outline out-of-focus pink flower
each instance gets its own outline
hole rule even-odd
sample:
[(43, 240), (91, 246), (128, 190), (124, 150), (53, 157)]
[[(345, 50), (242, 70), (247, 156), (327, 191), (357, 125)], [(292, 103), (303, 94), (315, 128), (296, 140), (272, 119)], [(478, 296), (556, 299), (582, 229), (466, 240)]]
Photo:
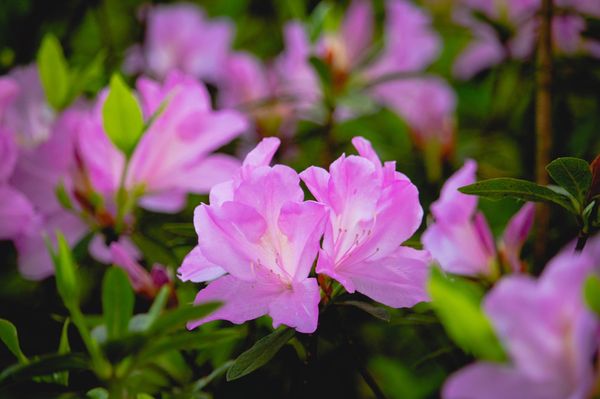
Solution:
[(0, 128), (0, 240), (12, 240), (31, 227), (35, 217), (33, 207), (27, 198), (20, 192), (8, 184), (8, 178), (12, 175), (17, 159), (18, 150), (12, 136)]
[[(202, 263), (196, 266), (203, 272), (218, 264), (227, 274), (217, 278), (200, 291), (195, 300), (196, 304), (214, 301), (224, 302), (223, 306), (208, 317), (189, 324), (190, 329), (212, 320), (224, 319), (238, 324), (268, 314), (273, 320), (274, 327), (284, 324), (305, 333), (312, 333), (317, 327), (320, 293), (316, 278), (308, 277), (317, 253), (326, 215), (324, 206), (312, 201), (304, 201), (298, 175), (295, 171), (283, 165), (267, 166), (279, 144), (279, 139), (269, 138), (263, 140), (248, 156), (238, 174), (230, 181), (215, 186), (211, 191), (210, 205), (202, 204), (196, 209), (194, 222), (198, 235), (200, 256), (197, 251), (193, 256)], [(190, 264), (179, 272), (191, 279), (200, 280), (190, 276)], [(219, 270), (214, 273), (206, 273), (203, 279), (215, 278)]]
[(387, 3), (386, 14), (385, 34), (386, 42), (382, 53), (368, 69), (367, 73), (371, 78), (375, 78), (394, 73), (420, 71), (429, 65), (438, 55), (441, 49), (440, 39), (436, 32), (432, 29), (430, 16), (421, 9), (404, 0), (394, 0)]
[(428, 298), (424, 287), (427, 278), (429, 256), (427, 252), (401, 246), (401, 244), (413, 235), (421, 223), (423, 212), (419, 202), (417, 189), (408, 178), (395, 170), (395, 161), (387, 162), (383, 165), (367, 140), (356, 136), (352, 141), (361, 156), (342, 156), (331, 164), (329, 171), (316, 167), (311, 167), (302, 173), (301, 177), (317, 200), (327, 205), (329, 216), (316, 270), (340, 282), (349, 293), (357, 291), (391, 307), (409, 307)]
[(154, 298), (162, 286), (172, 282), (167, 270), (162, 265), (154, 264), (150, 272), (143, 268), (131, 254), (130, 249), (117, 242), (113, 242), (110, 246), (111, 261), (114, 265), (123, 269), (127, 274), (133, 288), (136, 292), (149, 298)]
[(78, 107), (74, 106), (57, 116), (51, 109), (46, 100), (35, 65), (13, 70), (0, 86), (1, 107), (0, 112), (0, 152), (8, 151), (0, 162), (0, 182), (3, 197), (0, 201), (3, 238), (13, 240), (18, 251), (18, 270), (28, 279), (43, 279), (55, 271), (44, 240), (45, 235), (53, 242), (56, 230), (61, 230), (70, 244), (74, 245), (87, 230), (83, 222), (62, 208), (56, 197), (55, 190), (58, 184), (69, 186), (72, 182), (70, 173), (74, 163), (74, 137), (79, 119)]
[(505, 364), (478, 362), (460, 370), (449, 378), (443, 390), (443, 397), (449, 399), (513, 398), (518, 399), (546, 399), (585, 398), (590, 396), (594, 378), (593, 359), (598, 348), (600, 324), (595, 316), (584, 306), (582, 293), (583, 283), (588, 274), (600, 272), (595, 259), (587, 253), (577, 254), (568, 248), (552, 260), (538, 280), (528, 276), (520, 275), (507, 276), (496, 285), (484, 300), (484, 308), (509, 356), (509, 362)]
[(16, 93), (14, 93), (14, 87), (11, 88), (11, 100), (3, 113), (2, 124), (15, 135), (15, 139), (21, 148), (32, 148), (49, 139), (52, 131), (52, 126), (56, 116), (47, 101), (40, 81), (37, 66), (33, 64), (28, 66), (13, 69), (8, 75), (16, 85)]
[(11, 134), (5, 130), (0, 128), (0, 183), (5, 183), (13, 173), (17, 161), (18, 151), (16, 144)]
[[(496, 65), (507, 58), (524, 59), (531, 57), (534, 52), (538, 28), (538, 20), (536, 16), (541, 6), (541, 0), (525, 0), (502, 2), (487, 0), (462, 0), (463, 8), (459, 8), (455, 14), (456, 22), (472, 30), (474, 39), (456, 59), (453, 74), (460, 79), (469, 79), (481, 71)], [(593, 0), (558, 0), (554, 4), (558, 11), (552, 20), (552, 36), (555, 49), (558, 53), (567, 55), (588, 54), (595, 57), (600, 56), (596, 49), (600, 47), (600, 42), (583, 37), (586, 25), (583, 15), (600, 18), (600, 4)], [(507, 37), (500, 37), (495, 29), (480, 19), (473, 16), (473, 12), (481, 13), (487, 18), (507, 28), (511, 35)]]
[(111, 247), (113, 243), (117, 243), (120, 251), (125, 251), (131, 259), (138, 260), (142, 258), (142, 254), (130, 237), (126, 235), (121, 235), (118, 240), (110, 243), (107, 243), (104, 237), (100, 234), (96, 234), (92, 238), (88, 247), (88, 251), (93, 258), (98, 261), (105, 264), (109, 264), (114, 262)]
[(499, 245), (499, 253), (505, 258), (504, 262), (508, 264), (513, 272), (523, 272), (523, 263), (520, 258), (520, 254), (522, 247), (528, 236), (534, 222), (535, 206), (533, 203), (526, 203), (510, 220), (506, 227)]
[[(326, 33), (317, 44), (316, 52), (331, 69), (334, 87), (342, 91), (346, 84), (354, 79), (370, 85), (365, 93), (377, 102), (390, 108), (399, 114), (409, 124), (418, 145), (424, 146), (433, 140), (437, 141), (447, 153), (452, 146), (454, 127), (453, 115), (456, 101), (451, 88), (442, 79), (435, 77), (425, 77), (419, 78), (400, 75), (419, 72), (426, 68), (439, 54), (441, 46), (440, 38), (431, 26), (431, 18), (422, 10), (405, 0), (394, 0), (386, 3), (386, 19), (384, 35), (384, 49), (372, 60), (373, 44), (373, 12), (370, 2), (366, 0), (353, 0), (338, 31)], [(340, 114), (353, 115), (353, 109), (343, 109)]]
[(197, 78), (214, 82), (221, 78), (223, 63), (230, 49), (234, 32), (234, 28), (230, 21), (223, 19), (208, 19), (200, 8), (192, 4), (158, 5), (150, 8), (147, 15), (146, 36), (143, 46), (130, 49), (125, 65), (130, 72), (145, 72), (159, 79), (163, 79), (172, 71), (177, 69)]
[(424, 147), (429, 143), (435, 141), (440, 145), (443, 152), (449, 152), (453, 146), (455, 124), (453, 115), (456, 107), (456, 97), (454, 92), (444, 80), (436, 77), (425, 77), (427, 78), (402, 79), (375, 86), (372, 91), (375, 98), (399, 114), (408, 124), (416, 142), (419, 146)]
[(286, 24), (284, 28), (284, 51), (267, 65), (248, 53), (232, 53), (224, 64), (224, 78), (219, 83), (219, 104), (225, 108), (237, 108), (247, 113), (254, 122), (256, 131), (262, 136), (279, 135), (277, 134), (289, 135), (293, 133), (298, 118), (314, 119), (314, 112), (321, 95), (318, 78), (309, 62), (311, 47), (306, 33), (300, 23), (294, 21)]
[[(476, 161), (468, 160), (460, 170), (450, 177), (443, 187), (439, 199), (432, 204), (431, 209), (434, 221), (427, 229), (421, 238), (424, 246), (443, 269), (451, 273), (465, 275), (494, 277), (498, 274), (497, 253), (492, 233), (483, 214), (477, 211), (477, 197), (460, 193), (457, 188), (474, 183), (476, 179), (475, 174), (477, 166)], [(533, 214), (533, 205), (526, 204), (513, 218), (509, 223), (502, 241), (500, 245), (509, 268), (513, 271), (521, 271), (522, 267), (519, 258), (519, 253), (531, 227)]]
[[(136, 82), (146, 121), (150, 119), (164, 101), (166, 105), (145, 133), (131, 156), (125, 178), (125, 187), (132, 192), (138, 191), (140, 205), (147, 209), (164, 212), (175, 212), (184, 207), (187, 193), (207, 193), (212, 186), (229, 178), (240, 165), (235, 158), (222, 154), (212, 154), (213, 151), (226, 144), (243, 132), (247, 124), (245, 118), (236, 111), (212, 111), (208, 93), (203, 85), (191, 77), (172, 71), (162, 85), (146, 78), (141, 78)], [(117, 191), (126, 158), (110, 141), (102, 129), (101, 100), (86, 123), (82, 125), (78, 149), (94, 187), (107, 196), (113, 196)]]
[(314, 108), (314, 104), (319, 100), (321, 96), (318, 78), (309, 62), (309, 58), (312, 51), (308, 36), (301, 24), (293, 21), (286, 24), (284, 28), (284, 36), (285, 50), (274, 60), (273, 71), (277, 84), (277, 91), (279, 96), (288, 97), (293, 101), (299, 112), (305, 114)]

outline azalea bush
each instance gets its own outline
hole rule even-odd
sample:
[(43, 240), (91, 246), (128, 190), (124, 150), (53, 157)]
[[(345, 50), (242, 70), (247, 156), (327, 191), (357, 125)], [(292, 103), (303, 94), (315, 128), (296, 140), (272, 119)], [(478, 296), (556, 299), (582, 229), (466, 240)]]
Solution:
[(10, 0), (0, 4), (0, 214), (0, 397), (55, 398), (223, 398), (227, 397), (320, 398), (600, 398), (600, 4), (597, 0), (461, 1), (431, 0), (274, 1), (228, 0), (187, 3), (102, 0), (97, 2)]

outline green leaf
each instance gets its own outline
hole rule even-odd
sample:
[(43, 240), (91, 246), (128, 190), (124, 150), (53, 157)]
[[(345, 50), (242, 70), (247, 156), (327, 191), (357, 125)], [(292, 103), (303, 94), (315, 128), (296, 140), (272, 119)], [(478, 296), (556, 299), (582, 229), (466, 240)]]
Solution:
[(44, 37), (37, 56), (37, 62), (41, 83), (48, 101), (54, 109), (60, 110), (66, 106), (69, 93), (69, 71), (67, 63), (65, 59), (61, 45), (55, 36), (49, 34)]
[(159, 316), (163, 310), (169, 298), (171, 291), (171, 287), (168, 285), (163, 285), (156, 296), (147, 314), (148, 318), (147, 320), (148, 326), (152, 325)]
[(325, 93), (330, 93), (333, 85), (333, 79), (331, 71), (329, 67), (324, 61), (317, 57), (311, 56), (309, 60), (310, 63), (316, 72), (320, 79), (321, 84), (322, 88)]
[(433, 268), (428, 283), (428, 291), (431, 297), (433, 307), (448, 334), (465, 352), (473, 354), (479, 358), (492, 361), (501, 361), (505, 359), (504, 352), (489, 321), (481, 308), (480, 303), (483, 291), (478, 287), (458, 278), (446, 276), (439, 268)]
[(582, 159), (570, 157), (563, 157), (554, 160), (545, 167), (547, 171), (554, 181), (572, 195), (579, 203), (581, 207), (584, 205), (592, 180), (592, 175), (588, 163)]
[(233, 360), (229, 360), (224, 363), (217, 368), (213, 370), (210, 374), (198, 380), (193, 386), (192, 391), (195, 392), (201, 391), (203, 389), (214, 380), (219, 377), (223, 374), (232, 366), (234, 362)]
[(345, 301), (336, 302), (336, 305), (346, 306), (350, 306), (355, 307), (369, 314), (378, 319), (388, 322), (391, 320), (391, 316), (389, 312), (386, 308), (362, 301), (349, 300)]
[(90, 390), (86, 393), (86, 398), (95, 399), (108, 399), (109, 397), (109, 393), (105, 388), (99, 387), (97, 387)]
[(79, 296), (79, 287), (77, 279), (77, 267), (74, 260), (72, 252), (67, 241), (61, 232), (56, 233), (58, 249), (56, 253), (52, 255), (55, 268), (55, 277), (58, 291), (66, 306), (70, 308), (78, 304)]
[(476, 195), (493, 199), (497, 199), (509, 197), (527, 201), (542, 202), (553, 202), (572, 212), (576, 213), (569, 198), (554, 191), (547, 187), (541, 186), (529, 181), (511, 178), (496, 178), (481, 181), (467, 186), (459, 188), (459, 191), (466, 194)]
[(143, 132), (144, 123), (143, 116), (139, 103), (133, 93), (118, 74), (114, 74), (111, 79), (109, 89), (109, 93), (104, 104), (102, 112), (104, 129), (114, 144), (126, 154), (130, 156)]
[(217, 302), (212, 302), (199, 305), (185, 305), (175, 309), (166, 312), (159, 316), (149, 329), (149, 334), (159, 334), (174, 330), (179, 328), (183, 328), (187, 322), (204, 318), (219, 308), (221, 304)]
[[(71, 319), (67, 318), (64, 323), (62, 328), (60, 341), (59, 343), (58, 354), (67, 354), (71, 352), (68, 334), (68, 329)], [(64, 372), (56, 373), (54, 376), (55, 381), (61, 385), (68, 386), (69, 380), (69, 371), (62, 371)]]
[(0, 339), (13, 354), (17, 358), (20, 363), (27, 363), (28, 361), (27, 357), (23, 353), (20, 347), (17, 330), (15, 326), (9, 321), (4, 319), (0, 319)]
[(74, 370), (83, 370), (89, 368), (88, 358), (84, 355), (80, 353), (71, 353), (69, 354), (54, 354), (40, 357), (31, 361), (26, 364), (18, 364), (4, 369), (0, 375), (0, 382), (10, 379), (17, 381), (30, 379), (34, 377), (49, 375), (60, 372)]
[(328, 2), (320, 2), (315, 8), (311, 14), (308, 23), (308, 32), (310, 41), (316, 41), (321, 35), (324, 28), (328, 25), (327, 20), (330, 19), (334, 8), (332, 4)]
[(56, 185), (55, 190), (55, 194), (57, 199), (63, 208), (70, 210), (74, 209), (73, 205), (65, 187), (63, 182), (61, 181)]
[(584, 295), (585, 301), (588, 307), (597, 314), (600, 315), (600, 278), (595, 275), (591, 275), (584, 281)]
[(260, 339), (249, 349), (240, 355), (228, 371), (226, 377), (227, 381), (235, 380), (251, 373), (269, 362), (286, 343), (295, 335), (295, 330), (288, 328), (283, 328), (275, 331), (269, 335)]
[(124, 335), (127, 331), (129, 321), (132, 317), (134, 304), (134, 294), (127, 275), (120, 267), (110, 267), (104, 277), (102, 291), (102, 301), (104, 320), (106, 327), (107, 335), (109, 340), (118, 338)]
[(142, 359), (151, 358), (167, 351), (178, 350), (194, 350), (213, 348), (222, 344), (228, 343), (242, 338), (242, 333), (236, 329), (221, 329), (216, 331), (205, 331), (195, 332), (185, 331), (181, 333), (170, 334), (160, 338), (154, 339), (145, 346), (140, 357)]

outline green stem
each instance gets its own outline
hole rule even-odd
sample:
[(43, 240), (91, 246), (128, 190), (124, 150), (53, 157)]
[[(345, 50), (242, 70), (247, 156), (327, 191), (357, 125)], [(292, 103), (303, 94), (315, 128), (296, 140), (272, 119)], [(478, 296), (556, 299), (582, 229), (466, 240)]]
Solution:
[(78, 306), (74, 305), (68, 307), (73, 323), (77, 328), (85, 346), (92, 360), (93, 366), (96, 373), (100, 379), (106, 379), (110, 377), (111, 367), (109, 363), (105, 358), (96, 340), (92, 336), (85, 322), (85, 319)]
[[(552, 98), (551, 94), (552, 80), (552, 33), (551, 29), (553, 0), (542, 0), (542, 7), (537, 55), (538, 59), (536, 79), (537, 83), (536, 104), (536, 153), (535, 162), (536, 182), (541, 185), (549, 185), (549, 178), (545, 168), (550, 161), (552, 145)], [(549, 219), (550, 213), (548, 204), (538, 204), (536, 210), (536, 238), (534, 250), (537, 259), (542, 260), (545, 254), (548, 239)]]

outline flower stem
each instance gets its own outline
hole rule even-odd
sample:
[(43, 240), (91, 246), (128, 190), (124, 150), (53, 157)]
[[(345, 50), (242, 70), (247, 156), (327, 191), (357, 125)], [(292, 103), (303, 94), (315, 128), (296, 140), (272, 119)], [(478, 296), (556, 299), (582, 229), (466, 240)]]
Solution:
[[(536, 80), (537, 84), (536, 101), (536, 149), (535, 166), (536, 182), (541, 185), (549, 185), (549, 179), (545, 167), (550, 161), (552, 149), (552, 39), (552, 0), (542, 0), (542, 7), (540, 19), (539, 39), (537, 53), (537, 67)], [(536, 211), (536, 238), (534, 250), (537, 260), (541, 261), (545, 254), (548, 239), (549, 219), (549, 208), (547, 204), (538, 204)]]

